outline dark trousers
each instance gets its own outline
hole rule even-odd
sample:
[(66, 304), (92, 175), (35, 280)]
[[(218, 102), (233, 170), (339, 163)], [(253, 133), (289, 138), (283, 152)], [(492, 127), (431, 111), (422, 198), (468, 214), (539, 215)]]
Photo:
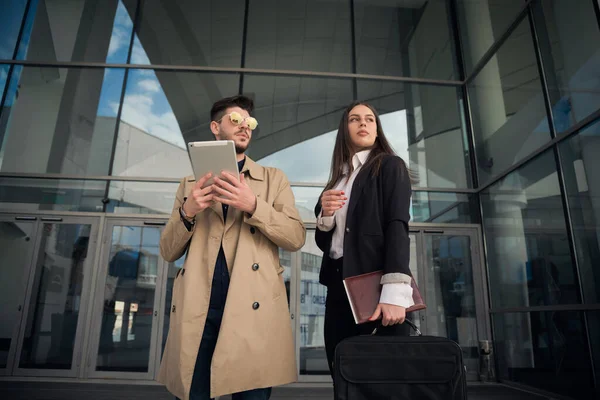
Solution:
[[(191, 387), (190, 400), (210, 400), (210, 389), (211, 361), (216, 345), (224, 310), (220, 309), (210, 308), (208, 314), (195, 366)], [(269, 400), (271, 393), (271, 388), (263, 388), (232, 394), (232, 400)]]
[[(334, 261), (329, 266), (336, 269), (336, 278), (329, 284), (327, 293), (325, 314), (324, 331), (324, 336), (325, 346), (330, 372), (333, 379), (333, 365), (335, 350), (336, 346), (343, 340), (350, 337), (361, 335), (368, 335), (372, 333), (374, 329), (380, 325), (380, 321), (370, 322), (358, 325), (355, 323), (343, 284), (342, 275), (342, 258)], [(390, 335), (399, 336), (408, 336), (410, 333), (410, 327), (404, 323), (396, 325), (378, 328), (377, 335), (386, 336)]]

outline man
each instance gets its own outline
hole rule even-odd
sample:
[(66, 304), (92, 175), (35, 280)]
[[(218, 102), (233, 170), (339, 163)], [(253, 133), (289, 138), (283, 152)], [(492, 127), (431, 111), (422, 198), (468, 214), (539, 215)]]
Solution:
[(286, 176), (278, 169), (260, 166), (245, 155), (257, 122), (249, 115), (253, 110), (253, 100), (243, 96), (235, 96), (217, 101), (212, 107), (210, 128), (217, 140), (234, 140), (240, 172), (240, 180), (227, 173), (215, 175), (214, 184), (201, 188), (211, 175), (200, 177), (196, 183), (192, 177), (185, 178), (180, 184), (171, 216), (161, 236), (160, 249), (162, 257), (169, 262), (177, 260), (187, 251), (185, 265), (175, 277), (169, 332), (158, 379), (177, 397), (186, 400), (203, 400), (231, 393), (233, 400), (269, 400), (271, 387), (297, 380), (295, 354), (287, 299), (278, 252), (279, 247), (291, 251), (298, 251), (305, 243), (306, 231), (295, 205), (294, 196)]

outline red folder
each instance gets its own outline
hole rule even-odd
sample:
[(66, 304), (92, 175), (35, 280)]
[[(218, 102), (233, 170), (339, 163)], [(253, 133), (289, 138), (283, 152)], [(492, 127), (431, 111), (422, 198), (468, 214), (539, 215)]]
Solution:
[[(366, 323), (373, 314), (378, 306), (381, 294), (382, 286), (380, 282), (384, 272), (380, 270), (343, 279), (344, 285), (349, 301), (356, 324)], [(424, 309), (426, 308), (414, 279), (411, 279), (411, 286), (413, 290), (413, 298), (414, 304), (405, 310), (407, 313)]]

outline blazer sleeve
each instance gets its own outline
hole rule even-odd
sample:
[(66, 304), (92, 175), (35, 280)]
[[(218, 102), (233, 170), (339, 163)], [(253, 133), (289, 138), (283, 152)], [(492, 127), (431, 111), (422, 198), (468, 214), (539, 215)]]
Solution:
[[(331, 244), (333, 233), (335, 228), (328, 231), (321, 231), (317, 225), (317, 229), (315, 229), (315, 239), (316, 243), (320, 250), (327, 254), (329, 252)], [(320, 196), (318, 201), (315, 207), (315, 217), (318, 218), (321, 211)]]
[(409, 266), (410, 258), (410, 241), (408, 227), (410, 216), (409, 208), (412, 191), (408, 171), (405, 164), (401, 158), (394, 156), (385, 158), (382, 163), (380, 177), (382, 181), (383, 207), (383, 224), (385, 245), (383, 270), (384, 274), (405, 274), (412, 277)]
[(185, 178), (181, 181), (176, 193), (176, 197), (171, 215), (161, 235), (159, 245), (160, 253), (163, 259), (168, 262), (173, 262), (180, 258), (185, 253), (188, 244), (195, 230), (195, 224), (189, 232), (180, 218), (179, 209), (184, 201)]

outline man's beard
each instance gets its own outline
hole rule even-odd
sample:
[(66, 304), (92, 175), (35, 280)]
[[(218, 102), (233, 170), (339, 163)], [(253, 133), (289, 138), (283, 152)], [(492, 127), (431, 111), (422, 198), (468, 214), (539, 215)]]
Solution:
[(242, 154), (246, 152), (248, 147), (250, 143), (250, 139), (248, 138), (245, 144), (238, 144), (238, 143), (235, 136), (240, 133), (239, 131), (230, 136), (229, 136), (223, 133), (225, 132), (220, 131), (218, 136), (217, 137), (221, 140), (230, 140), (234, 142), (234, 143), (236, 154)]
[(250, 143), (250, 139), (248, 138), (245, 144), (238, 144), (236, 140), (234, 139), (235, 146), (235, 150), (237, 154), (242, 154), (246, 152), (248, 148)]

